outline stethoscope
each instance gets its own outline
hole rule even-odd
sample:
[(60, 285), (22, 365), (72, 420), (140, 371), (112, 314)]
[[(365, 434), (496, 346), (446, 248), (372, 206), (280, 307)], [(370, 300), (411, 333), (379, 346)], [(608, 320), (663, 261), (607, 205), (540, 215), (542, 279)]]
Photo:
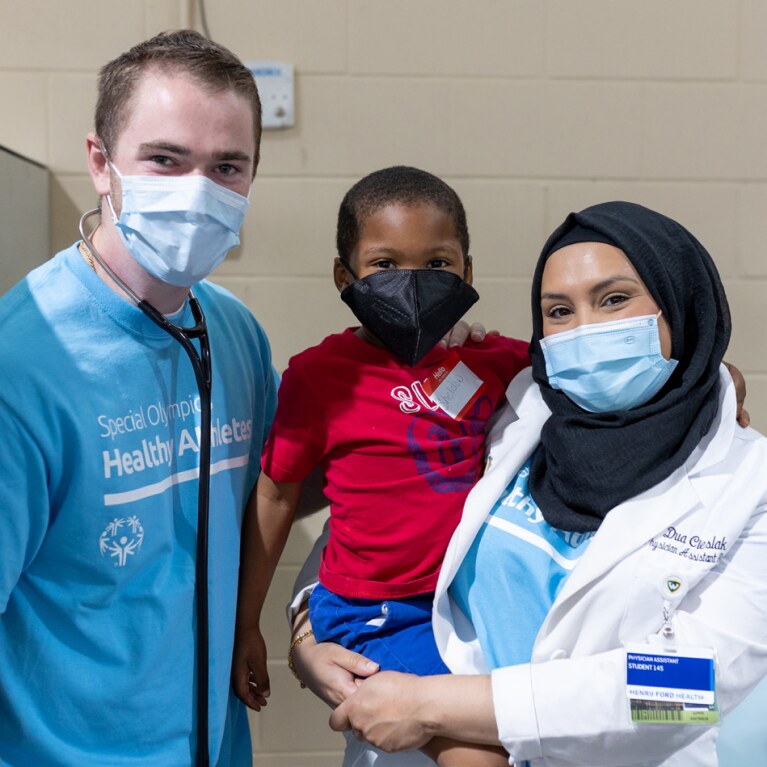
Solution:
[[(101, 213), (98, 207), (85, 213), (80, 219), (79, 230), (82, 239), (95, 259), (108, 275), (115, 282), (149, 319), (175, 339), (183, 347), (193, 367), (201, 403), (200, 412), (200, 444), (196, 562), (195, 583), (197, 615), (197, 744), (196, 767), (209, 767), (209, 736), (208, 713), (209, 681), (208, 581), (208, 530), (210, 487), (211, 435), (211, 358), (208, 331), (203, 311), (193, 293), (189, 290), (189, 303), (195, 323), (192, 327), (185, 327), (172, 322), (152, 305), (138, 296), (108, 265), (85, 233), (85, 222), (93, 216)], [(193, 342), (197, 338), (200, 348), (199, 354)]]

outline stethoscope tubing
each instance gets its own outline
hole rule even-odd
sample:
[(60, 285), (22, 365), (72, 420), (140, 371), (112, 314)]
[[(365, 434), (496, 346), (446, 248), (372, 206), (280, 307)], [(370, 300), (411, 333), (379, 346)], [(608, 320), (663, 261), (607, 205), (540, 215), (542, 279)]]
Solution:
[[(189, 302), (196, 324), (192, 327), (184, 327), (170, 321), (148, 302), (141, 300), (138, 306), (152, 321), (171, 335), (185, 350), (193, 368), (201, 401), (200, 418), (200, 453), (198, 487), (198, 509), (195, 584), (197, 616), (197, 748), (196, 767), (209, 767), (209, 732), (208, 713), (209, 685), (208, 568), (208, 547), (211, 447), (211, 363), (209, 341), (204, 315), (197, 299), (190, 294)], [(201, 354), (198, 354), (192, 342), (193, 337), (199, 339)]]
[[(121, 280), (105, 262), (84, 232), (85, 220), (101, 211), (95, 209), (85, 213), (80, 220), (80, 234), (93, 256), (112, 279), (136, 304), (149, 319), (175, 339), (184, 349), (192, 365), (201, 402), (200, 415), (200, 443), (195, 584), (197, 620), (197, 648), (196, 667), (197, 687), (196, 706), (197, 722), (196, 767), (209, 767), (209, 641), (208, 566), (211, 448), (211, 407), (212, 373), (210, 346), (206, 322), (202, 308), (190, 289), (189, 303), (195, 322), (195, 326), (185, 327), (171, 321), (151, 304), (137, 296), (133, 290)], [(192, 340), (197, 339), (200, 345), (199, 354)]]

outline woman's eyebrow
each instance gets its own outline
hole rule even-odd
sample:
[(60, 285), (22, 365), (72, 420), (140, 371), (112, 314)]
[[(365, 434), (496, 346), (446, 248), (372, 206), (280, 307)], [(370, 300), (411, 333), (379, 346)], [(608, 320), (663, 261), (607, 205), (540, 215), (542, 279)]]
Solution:
[(541, 294), (541, 300), (569, 300), (569, 295), (564, 293), (545, 292)]
[[(614, 286), (619, 283), (623, 283), (628, 282), (636, 286), (640, 285), (639, 279), (626, 275), (614, 275), (598, 282), (589, 289), (589, 294), (595, 294)], [(566, 293), (545, 292), (541, 294), (541, 300), (568, 300), (571, 296)]]
[(641, 284), (639, 280), (629, 275), (615, 275), (604, 279), (592, 286), (589, 291), (590, 294), (595, 294), (603, 291), (619, 283), (629, 282), (633, 285), (638, 286)]

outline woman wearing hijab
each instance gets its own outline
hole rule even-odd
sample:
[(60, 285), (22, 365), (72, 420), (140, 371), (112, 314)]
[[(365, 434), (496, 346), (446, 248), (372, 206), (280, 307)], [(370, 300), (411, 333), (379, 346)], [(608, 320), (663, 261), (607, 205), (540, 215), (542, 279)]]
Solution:
[(331, 724), (389, 751), (416, 748), (439, 735), (504, 746), (516, 765), (716, 766), (717, 724), (767, 672), (767, 438), (736, 425), (734, 386), (721, 360), (730, 338), (730, 316), (722, 285), (710, 255), (683, 226), (651, 210), (627, 202), (610, 202), (570, 215), (546, 243), (534, 275), (532, 365), (509, 385), (507, 410), (490, 436), (487, 472), (471, 493), (443, 564), (435, 605), (434, 626), (438, 647), (454, 675), (424, 678), (387, 672), (370, 677), (332, 713)]

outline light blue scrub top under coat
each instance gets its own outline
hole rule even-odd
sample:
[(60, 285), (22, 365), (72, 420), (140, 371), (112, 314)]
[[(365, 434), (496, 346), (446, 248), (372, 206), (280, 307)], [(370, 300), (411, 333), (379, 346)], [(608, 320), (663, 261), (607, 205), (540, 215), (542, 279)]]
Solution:
[(551, 606), (569, 574), (587, 547), (593, 533), (570, 533), (555, 529), (544, 520), (539, 508), (528, 491), (528, 477), (532, 460), (531, 456), (504, 492), (489, 514), (457, 572), (449, 591), (452, 598), (473, 624), (488, 667), (492, 669), (529, 662), (537, 634)]
[[(0, 764), (15, 767), (133, 767), (140, 765), (189, 766), (195, 742), (195, 573), (199, 404), (192, 366), (179, 344), (100, 280), (73, 246), (42, 266), (0, 299), (0, 478)], [(245, 710), (232, 696), (229, 683), (238, 572), (240, 524), (276, 401), (276, 380), (265, 335), (246, 308), (227, 291), (203, 282), (194, 291), (207, 317), (213, 360), (213, 433), (209, 555), (211, 764), (220, 767), (244, 767), (252, 762)], [(179, 321), (194, 324), (188, 306)]]
[(719, 759), (719, 767), (765, 767), (767, 763), (767, 678), (764, 678), (748, 696), (734, 709), (724, 717), (717, 745), (717, 752)]

